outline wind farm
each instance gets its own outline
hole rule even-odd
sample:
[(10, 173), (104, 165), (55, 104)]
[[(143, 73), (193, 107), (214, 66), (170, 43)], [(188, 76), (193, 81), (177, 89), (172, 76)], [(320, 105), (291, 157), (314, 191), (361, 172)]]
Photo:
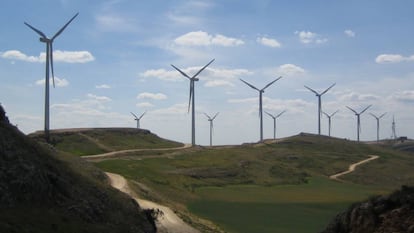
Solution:
[[(266, 1), (227, 2), (223, 1), (152, 1), (148, 2), (122, 1), (82, 2), (45, 0), (44, 4), (28, 1), (23, 9), (16, 0), (2, 3), (0, 50), (0, 163), (0, 233), (12, 231), (54, 233), (63, 231), (128, 233), (132, 232), (213, 233), (283, 233), (338, 233), (342, 229), (359, 232), (409, 232), (414, 212), (409, 197), (414, 195), (414, 165), (412, 161), (414, 151), (412, 106), (414, 93), (413, 51), (410, 46), (414, 32), (409, 31), (414, 3), (378, 3), (373, 12), (368, 4), (326, 4), (319, 0), (297, 4)], [(379, 25), (388, 25), (393, 31), (375, 30)], [(46, 49), (33, 40), (34, 31)], [(382, 217), (388, 221), (374, 221)]]

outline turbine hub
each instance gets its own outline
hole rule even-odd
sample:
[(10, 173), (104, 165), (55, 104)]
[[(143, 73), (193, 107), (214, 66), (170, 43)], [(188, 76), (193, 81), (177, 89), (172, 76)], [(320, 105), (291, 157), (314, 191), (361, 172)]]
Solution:
[(41, 37), (38, 39), (42, 42), (47, 43), (51, 40), (46, 38)]

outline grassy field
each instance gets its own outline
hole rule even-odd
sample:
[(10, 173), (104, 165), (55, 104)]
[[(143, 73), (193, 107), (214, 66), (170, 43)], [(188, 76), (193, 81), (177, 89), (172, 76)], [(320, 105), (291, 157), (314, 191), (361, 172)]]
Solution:
[[(161, 138), (147, 130), (131, 128), (93, 128), (89, 129), (51, 130), (51, 143), (59, 150), (81, 156), (99, 154), (114, 151), (133, 149), (143, 149), (166, 148), (170, 148), (183, 146), (183, 144)], [(43, 135), (39, 133), (35, 134), (29, 136), (39, 140), (44, 140)]]
[[(364, 200), (370, 196), (389, 192), (404, 184), (414, 185), (414, 165), (412, 155), (382, 147), (344, 140), (302, 134), (277, 143), (257, 144), (249, 144), (233, 147), (204, 148), (197, 147), (175, 152), (173, 157), (140, 159), (143, 155), (130, 153), (127, 157), (103, 161), (96, 164), (104, 170), (121, 174), (131, 180), (145, 185), (146, 189), (139, 185), (133, 186), (146, 198), (171, 205), (183, 212), (187, 211), (212, 221), (228, 232), (316, 232), (322, 229), (332, 217), (352, 203)], [(373, 161), (358, 168), (354, 173), (344, 176), (345, 182), (330, 181), (328, 176), (347, 169), (350, 164), (367, 158), (371, 154), (379, 155), (380, 159)]]

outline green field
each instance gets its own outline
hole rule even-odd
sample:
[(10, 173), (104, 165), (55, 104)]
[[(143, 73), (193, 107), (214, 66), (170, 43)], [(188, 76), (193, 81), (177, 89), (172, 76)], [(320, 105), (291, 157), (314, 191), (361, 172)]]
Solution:
[[(132, 181), (133, 186), (143, 197), (172, 206), (180, 212), (185, 214), (190, 221), (197, 222), (196, 215), (213, 222), (226, 232), (317, 232), (323, 229), (334, 216), (352, 203), (362, 201), (373, 195), (386, 194), (404, 184), (414, 185), (414, 165), (412, 155), (387, 148), (344, 140), (308, 135), (301, 135), (290, 138), (278, 143), (256, 144), (228, 147), (207, 148), (197, 147), (174, 152), (174, 156), (162, 158), (158, 157), (142, 159), (143, 154), (130, 154), (126, 157), (102, 161), (96, 164), (103, 170), (121, 174)], [(368, 158), (372, 153), (381, 157), (358, 168), (354, 173), (344, 176), (344, 182), (328, 180), (328, 176), (347, 169), (350, 164)], [(146, 189), (134, 183), (145, 184)]]

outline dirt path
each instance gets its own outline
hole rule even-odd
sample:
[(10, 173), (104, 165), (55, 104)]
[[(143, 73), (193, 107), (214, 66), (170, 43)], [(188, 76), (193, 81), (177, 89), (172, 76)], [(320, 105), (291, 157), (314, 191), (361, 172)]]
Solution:
[[(181, 147), (171, 148), (162, 148), (142, 149), (132, 149), (116, 151), (100, 154), (94, 155), (90, 155), (82, 156), (82, 158), (89, 160), (100, 159), (112, 157), (115, 157), (122, 154), (134, 152), (147, 151), (158, 151), (177, 150), (181, 150), (192, 147), (191, 146), (191, 144), (185, 144), (185, 145)], [(161, 156), (155, 156), (156, 157), (168, 157), (168, 155), (163, 155)], [(151, 156), (151, 157), (155, 157), (153, 156)]]
[(342, 176), (346, 174), (348, 174), (354, 171), (356, 167), (363, 164), (379, 158), (379, 156), (374, 155), (370, 155), (370, 158), (366, 159), (350, 165), (348, 170), (343, 172), (338, 173), (330, 176), (329, 178), (335, 180), (341, 180), (338, 177)]
[(163, 212), (159, 215), (156, 221), (157, 228), (157, 232), (162, 233), (198, 233), (200, 232), (183, 221), (168, 207), (146, 200), (138, 198), (135, 192), (130, 189), (127, 182), (125, 178), (120, 175), (112, 173), (108, 173), (107, 174), (113, 187), (127, 194), (137, 201), (141, 208), (146, 209), (157, 209)]

